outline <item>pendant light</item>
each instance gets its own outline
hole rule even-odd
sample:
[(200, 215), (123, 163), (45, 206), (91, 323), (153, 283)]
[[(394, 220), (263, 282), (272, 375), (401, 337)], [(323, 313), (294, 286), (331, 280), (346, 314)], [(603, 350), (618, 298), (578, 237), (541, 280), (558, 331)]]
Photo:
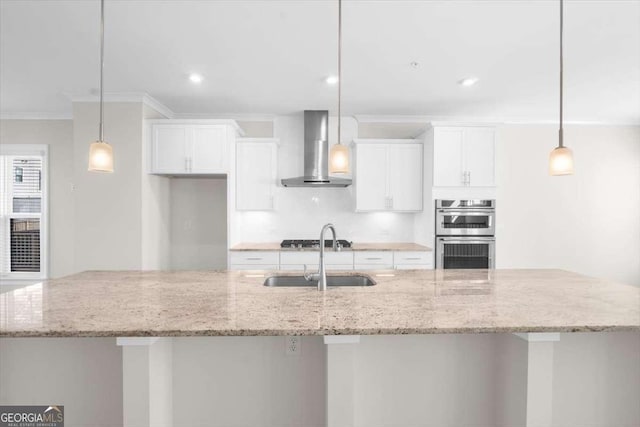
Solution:
[(342, 82), (341, 73), (341, 60), (342, 38), (342, 0), (338, 0), (338, 83), (338, 142), (331, 147), (329, 163), (330, 173), (343, 174), (349, 173), (349, 148), (341, 143), (341, 86)]
[(104, 105), (103, 79), (104, 65), (104, 0), (101, 0), (101, 12), (100, 35), (100, 81), (99, 85), (100, 99), (99, 135), (98, 140), (94, 142), (90, 145), (88, 170), (91, 172), (113, 172), (113, 149), (111, 145), (104, 141), (103, 135)]
[(573, 154), (572, 150), (564, 146), (563, 135), (563, 0), (560, 0), (560, 94), (559, 137), (559, 145), (550, 153), (549, 160), (549, 173), (553, 176), (570, 175), (574, 173)]

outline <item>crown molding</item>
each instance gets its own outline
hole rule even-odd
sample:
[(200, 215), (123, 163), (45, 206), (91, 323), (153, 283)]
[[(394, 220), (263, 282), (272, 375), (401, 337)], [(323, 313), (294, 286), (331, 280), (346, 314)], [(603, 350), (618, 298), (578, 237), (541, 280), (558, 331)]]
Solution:
[[(482, 117), (460, 116), (438, 116), (416, 115), (354, 115), (353, 117), (360, 123), (422, 123), (434, 125), (452, 125), (469, 124), (493, 126), (500, 125), (558, 125), (558, 121), (556, 120), (534, 118), (528, 119), (509, 117)], [(637, 120), (565, 120), (564, 125), (585, 125), (608, 126), (640, 126), (640, 118)]]
[[(155, 110), (167, 118), (171, 119), (175, 117), (175, 113), (169, 108), (145, 92), (110, 92), (104, 94), (104, 102), (109, 103), (141, 103)], [(72, 103), (89, 102), (99, 102), (99, 95), (93, 93), (89, 94), (84, 93), (82, 94), (66, 92), (62, 94), (67, 97)]]
[(153, 109), (167, 118), (170, 119), (175, 117), (175, 113), (171, 109), (160, 102), (156, 99), (149, 95), (145, 93), (143, 96), (143, 104), (144, 104)]
[(238, 121), (265, 122), (272, 122), (276, 120), (277, 115), (271, 114), (235, 114), (231, 113), (217, 114), (184, 113), (176, 113), (173, 118), (178, 119), (228, 119)]
[(73, 118), (71, 113), (62, 113), (40, 112), (2, 112), (0, 115), (0, 120), (72, 120)]

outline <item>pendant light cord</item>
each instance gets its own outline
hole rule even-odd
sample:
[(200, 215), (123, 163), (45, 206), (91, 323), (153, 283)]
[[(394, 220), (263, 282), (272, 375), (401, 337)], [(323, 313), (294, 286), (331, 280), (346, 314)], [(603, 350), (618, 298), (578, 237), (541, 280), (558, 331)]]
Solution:
[(560, 91), (559, 126), (559, 147), (563, 148), (563, 83), (563, 8), (563, 0), (560, 0)]
[(104, 0), (101, 0), (101, 13), (100, 36), (100, 84), (100, 112), (99, 135), (99, 141), (102, 142), (104, 141), (103, 128), (104, 115), (103, 108), (103, 82), (104, 60)]
[(341, 89), (342, 81), (341, 72), (342, 68), (341, 64), (342, 34), (342, 0), (338, 0), (338, 144), (341, 144)]

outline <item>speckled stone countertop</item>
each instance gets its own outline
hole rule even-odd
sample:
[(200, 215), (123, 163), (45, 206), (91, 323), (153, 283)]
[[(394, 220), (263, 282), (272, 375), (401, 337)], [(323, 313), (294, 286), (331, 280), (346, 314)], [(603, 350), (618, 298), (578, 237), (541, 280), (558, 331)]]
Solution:
[(49, 336), (179, 336), (256, 335), (416, 334), (500, 332), (551, 332), (640, 330), (640, 288), (591, 278), (559, 270), (416, 270), (412, 271), (366, 272), (377, 282), (377, 286), (331, 288), (324, 293), (312, 288), (271, 288), (263, 286), (264, 275), (239, 271), (197, 272), (87, 272), (18, 289), (0, 294), (0, 337)]
[[(390, 242), (388, 243), (353, 243), (352, 248), (343, 248), (342, 251), (426, 251), (431, 251), (432, 249), (426, 246), (415, 243), (407, 242)], [(281, 248), (279, 242), (264, 242), (262, 243), (240, 243), (230, 248), (231, 251), (319, 251), (315, 248), (296, 249), (292, 248)]]

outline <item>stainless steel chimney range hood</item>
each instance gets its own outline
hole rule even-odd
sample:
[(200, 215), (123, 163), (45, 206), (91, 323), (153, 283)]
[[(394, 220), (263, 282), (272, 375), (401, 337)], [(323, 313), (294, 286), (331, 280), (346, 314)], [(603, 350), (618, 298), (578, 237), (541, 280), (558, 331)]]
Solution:
[(282, 185), (286, 187), (346, 187), (352, 184), (352, 179), (333, 177), (329, 176), (328, 171), (329, 154), (328, 145), (328, 111), (324, 110), (315, 111), (311, 110), (304, 110), (304, 175), (299, 177), (289, 178), (281, 180)]

